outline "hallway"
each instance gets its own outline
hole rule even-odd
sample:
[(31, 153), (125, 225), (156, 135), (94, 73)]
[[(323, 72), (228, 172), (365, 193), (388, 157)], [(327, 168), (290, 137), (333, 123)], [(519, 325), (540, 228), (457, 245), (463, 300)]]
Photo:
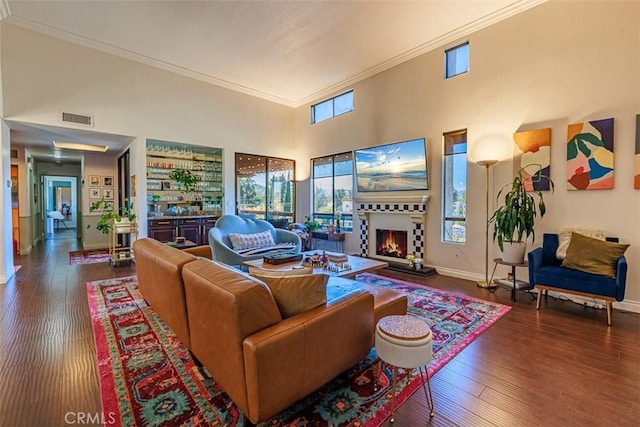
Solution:
[(99, 387), (96, 373), (94, 343), (87, 301), (86, 282), (114, 277), (135, 275), (135, 265), (123, 265), (115, 269), (108, 263), (77, 265), (69, 265), (69, 252), (83, 249), (81, 242), (75, 236), (77, 229), (61, 229), (35, 246), (29, 256), (16, 256), (13, 264), (21, 266), (14, 278), (0, 288), (0, 426), (41, 426), (64, 425), (64, 415), (69, 412), (99, 413), (101, 409)]

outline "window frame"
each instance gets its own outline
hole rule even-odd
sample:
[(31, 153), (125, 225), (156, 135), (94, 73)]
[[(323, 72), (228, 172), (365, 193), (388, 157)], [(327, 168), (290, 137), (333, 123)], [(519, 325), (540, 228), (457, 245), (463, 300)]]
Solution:
[[(469, 72), (470, 66), (470, 44), (468, 40), (453, 46), (444, 50), (444, 75), (445, 79), (449, 79), (459, 75), (465, 74)], [(449, 57), (450, 53), (456, 52), (463, 47), (467, 47), (466, 62), (467, 65), (464, 71), (457, 72), (454, 74), (449, 74)]]
[[(313, 219), (323, 225), (335, 224), (336, 216), (336, 177), (350, 176), (351, 186), (352, 203), (353, 203), (354, 187), (353, 181), (354, 177), (354, 173), (353, 164), (354, 160), (353, 151), (349, 151), (313, 158), (311, 160), (311, 210)], [(332, 208), (332, 213), (315, 212), (315, 180), (326, 178), (330, 176), (315, 177), (315, 161), (323, 160), (331, 158), (331, 170)], [(351, 214), (340, 213), (341, 217), (341, 231), (347, 233), (353, 232), (353, 204)], [(351, 164), (351, 174), (342, 174), (336, 175), (336, 163), (340, 162), (350, 160)], [(345, 221), (351, 223), (351, 226), (345, 226)], [(329, 163), (325, 161), (321, 164)], [(344, 156), (344, 159), (339, 158)]]
[[(319, 123), (330, 119), (353, 111), (354, 109), (354, 93), (353, 89), (347, 91), (335, 96), (312, 105), (311, 105), (310, 109), (311, 113), (311, 124)], [(337, 99), (345, 96), (351, 94), (351, 105), (349, 110), (336, 114), (335, 104)], [(325, 104), (327, 103), (331, 103), (332, 114), (324, 119), (317, 120), (316, 116), (316, 108), (321, 105)]]
[(235, 209), (236, 215), (243, 215), (239, 209), (241, 200), (240, 199), (239, 179), (242, 177), (239, 173), (239, 163), (238, 159), (243, 156), (264, 159), (264, 169), (254, 174), (261, 173), (265, 174), (264, 210), (254, 212), (258, 215), (264, 215), (264, 217), (259, 219), (264, 219), (268, 221), (273, 220), (273, 215), (274, 211), (270, 209), (271, 202), (269, 198), (269, 193), (270, 173), (274, 170), (269, 166), (272, 161), (292, 162), (292, 176), (290, 180), (291, 202), (291, 212), (280, 216), (290, 217), (290, 223), (295, 221), (296, 200), (295, 171), (295, 160), (254, 154), (236, 152), (234, 157), (235, 193), (236, 204)]
[[(467, 196), (466, 189), (468, 186), (468, 133), (466, 128), (454, 131), (443, 133), (442, 176), (442, 209), (441, 216), (442, 220), (441, 235), (441, 243), (466, 244), (466, 235), (467, 227), (466, 206)], [(465, 154), (465, 161), (463, 162), (465, 169), (465, 179), (464, 216), (447, 215), (447, 210), (450, 202), (453, 207), (455, 200), (449, 201), (447, 195), (447, 176), (449, 172), (447, 165), (447, 160), (449, 156), (459, 155), (460, 154)], [(448, 222), (463, 222), (465, 229), (465, 235), (463, 240), (454, 240), (453, 233), (447, 233), (447, 227)], [(447, 138), (461, 138), (461, 141), (453, 141), (451, 144), (452, 148), (450, 153), (447, 147)], [(464, 152), (454, 152), (453, 147), (457, 144), (465, 144)], [(452, 165), (451, 175), (452, 179), (455, 172)]]

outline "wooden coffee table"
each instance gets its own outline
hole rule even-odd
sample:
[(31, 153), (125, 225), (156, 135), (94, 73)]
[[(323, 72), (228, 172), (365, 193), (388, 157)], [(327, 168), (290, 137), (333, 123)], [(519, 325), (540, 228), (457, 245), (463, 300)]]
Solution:
[[(335, 272), (323, 269), (322, 267), (314, 267), (314, 273), (326, 273), (333, 276), (344, 277), (352, 277), (358, 274), (366, 272), (373, 271), (384, 268), (388, 266), (388, 262), (348, 255), (346, 263), (352, 267), (347, 270), (342, 270)], [(244, 266), (251, 267), (274, 271), (288, 271), (296, 269), (303, 266), (303, 261), (298, 261), (276, 265), (264, 263), (263, 259), (255, 259), (257, 260), (243, 261)], [(308, 251), (303, 253), (303, 258), (318, 253), (323, 253), (319, 251)], [(333, 254), (327, 251), (327, 255)]]

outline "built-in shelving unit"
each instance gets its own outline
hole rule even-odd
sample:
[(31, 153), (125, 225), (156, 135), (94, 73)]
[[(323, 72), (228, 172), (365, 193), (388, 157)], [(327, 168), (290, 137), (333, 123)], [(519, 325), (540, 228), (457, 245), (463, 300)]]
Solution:
[[(218, 149), (154, 140), (147, 140), (147, 191), (150, 216), (159, 215), (221, 215), (224, 195), (223, 188), (222, 150)], [(171, 172), (177, 169), (189, 170), (196, 178), (195, 190), (191, 192), (183, 192), (178, 183), (170, 178)]]

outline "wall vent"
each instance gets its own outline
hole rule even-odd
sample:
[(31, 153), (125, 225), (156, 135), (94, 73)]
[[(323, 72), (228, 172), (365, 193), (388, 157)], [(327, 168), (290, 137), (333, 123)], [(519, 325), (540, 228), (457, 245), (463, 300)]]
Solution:
[(13, 159), (18, 159), (18, 150), (16, 149), (11, 149), (10, 152), (10, 158)]
[(81, 114), (66, 112), (61, 112), (61, 118), (62, 122), (64, 122), (84, 125), (87, 126), (93, 126), (93, 116), (89, 115)]

